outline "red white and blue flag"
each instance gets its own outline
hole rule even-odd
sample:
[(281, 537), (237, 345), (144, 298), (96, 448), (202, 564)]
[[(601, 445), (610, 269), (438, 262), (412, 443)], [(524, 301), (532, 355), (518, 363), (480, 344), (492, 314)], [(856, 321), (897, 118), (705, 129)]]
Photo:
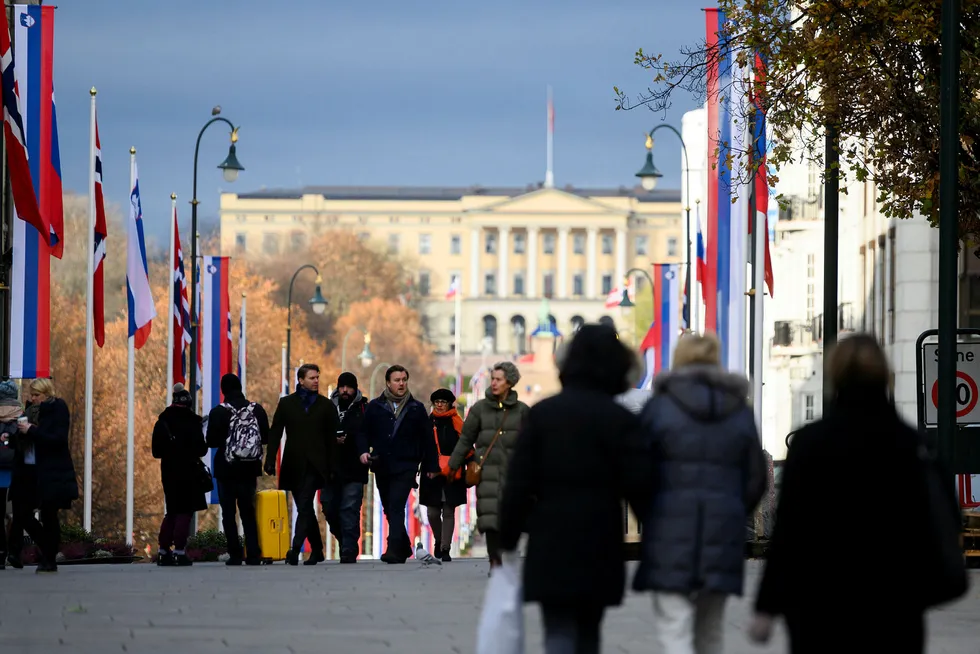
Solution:
[(247, 343), (246, 298), (243, 293), (240, 314), (240, 325), (238, 351), (238, 369), (237, 374), (241, 381), (243, 388), (247, 393), (246, 384), (247, 362)]
[(752, 99), (755, 109), (755, 115), (753, 143), (754, 187), (756, 218), (749, 221), (749, 233), (751, 234), (753, 224), (758, 221), (765, 225), (765, 232), (757, 237), (765, 239), (764, 250), (764, 280), (769, 292), (770, 297), (774, 297), (773, 293), (774, 279), (768, 235), (768, 221), (769, 187), (767, 177), (767, 128), (764, 102), (764, 93), (766, 82), (767, 62), (762, 53), (756, 52), (754, 59), (754, 81)]
[(171, 354), (173, 362), (173, 373), (175, 382), (186, 383), (187, 371), (185, 352), (186, 348), (191, 342), (190, 317), (190, 309), (188, 297), (188, 285), (186, 277), (178, 224), (176, 207), (173, 211), (174, 233), (174, 267), (171, 281), (173, 288), (174, 304), (171, 309), (173, 332), (173, 344), (174, 350)]
[(11, 291), (10, 376), (14, 378), (46, 377), (50, 375), (50, 255), (60, 256), (63, 248), (63, 228), (62, 191), (53, 84), (54, 7), (15, 5), (13, 10), (16, 47), (11, 48), (8, 29), (0, 29), (0, 56), (3, 68), (4, 126), (11, 182), (16, 214), (20, 219), (13, 222)]
[[(202, 294), (200, 298), (199, 331), (201, 344), (202, 388), (202, 414), (206, 414), (222, 401), (220, 386), (221, 377), (233, 371), (232, 346), (229, 325), (229, 261), (228, 257), (204, 256), (202, 263)], [(218, 494), (216, 484), (210, 495), (209, 502), (213, 504), (218, 503)], [(211, 450), (212, 463), (216, 450)]]
[(460, 283), (460, 279), (459, 275), (453, 275), (451, 283), (446, 294), (446, 299), (454, 299), (461, 292)]
[(157, 316), (149, 281), (143, 218), (142, 214), (137, 165), (134, 158), (130, 177), (133, 181), (130, 198), (130, 210), (128, 236), (127, 271), (128, 335), (134, 339), (134, 347), (139, 350), (147, 341), (151, 332), (153, 319)]
[(673, 352), (681, 335), (681, 308), (679, 304), (683, 290), (679, 264), (653, 264), (654, 296), (654, 319), (639, 348), (646, 365), (646, 373), (638, 388), (649, 389), (656, 374), (670, 369)]
[(103, 192), (102, 167), (100, 138), (96, 118), (95, 135), (95, 158), (93, 163), (95, 175), (95, 182), (93, 191), (95, 211), (94, 240), (93, 314), (94, 326), (94, 340), (100, 348), (104, 346), (105, 336), (104, 297), (104, 263), (106, 256), (107, 225), (105, 211)]

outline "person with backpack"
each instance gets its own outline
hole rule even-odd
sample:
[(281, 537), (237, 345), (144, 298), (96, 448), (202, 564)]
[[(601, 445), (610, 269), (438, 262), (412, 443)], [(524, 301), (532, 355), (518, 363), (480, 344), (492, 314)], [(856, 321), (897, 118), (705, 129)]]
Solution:
[[(209, 447), (216, 449), (213, 474), (218, 483), (218, 491), (222, 514), (223, 528), (227, 538), (229, 558), (225, 565), (238, 566), (244, 562), (248, 565), (259, 565), (261, 560), (254, 501), (258, 476), (262, 474), (263, 445), (268, 443), (270, 427), (267, 414), (262, 405), (246, 399), (239, 376), (227, 373), (221, 378), (220, 385), (224, 401), (212, 409), (208, 419), (207, 442)], [(236, 506), (241, 520), (245, 541), (244, 554), (239, 538), (236, 516)]]
[(321, 490), (321, 499), (330, 532), (340, 544), (341, 564), (352, 564), (356, 562), (359, 552), (361, 510), (364, 488), (368, 481), (368, 468), (360, 463), (357, 437), (364, 419), (367, 400), (358, 389), (358, 380), (352, 372), (344, 372), (339, 375), (336, 389), (330, 399), (337, 408), (340, 424), (336, 436), (339, 471), (333, 482)]

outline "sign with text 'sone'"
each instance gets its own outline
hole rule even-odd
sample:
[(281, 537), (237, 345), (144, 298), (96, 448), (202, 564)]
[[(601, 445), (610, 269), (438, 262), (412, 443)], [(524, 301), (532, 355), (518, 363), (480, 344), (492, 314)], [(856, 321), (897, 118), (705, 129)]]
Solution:
[[(955, 394), (956, 420), (958, 425), (971, 425), (980, 424), (980, 361), (980, 342), (957, 342), (957, 353)], [(924, 343), (921, 353), (925, 400), (925, 427), (935, 427), (938, 420), (939, 391), (938, 386), (938, 342)]]

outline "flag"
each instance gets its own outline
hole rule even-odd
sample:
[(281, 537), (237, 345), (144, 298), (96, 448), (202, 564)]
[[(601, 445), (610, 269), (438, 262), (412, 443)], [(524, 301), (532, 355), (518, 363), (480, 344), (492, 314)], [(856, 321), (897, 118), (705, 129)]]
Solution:
[[(49, 236), (52, 255), (59, 259), (63, 259), (64, 245), (64, 215), (62, 182), (60, 162), (60, 152), (54, 91), (52, 83), (52, 90), (50, 96), (50, 143), (42, 143), (42, 148), (51, 153), (48, 161), (43, 161), (42, 172), (42, 188), (44, 192), (40, 199), (40, 208), (46, 220), (49, 224)], [(44, 33), (46, 38), (53, 40), (53, 12), (50, 20), (46, 20)]]
[(13, 48), (7, 30), (0, 28), (0, 52), (3, 68), (4, 126), (15, 214), (21, 219), (13, 221), (12, 246), (10, 324), (10, 376), (14, 378), (50, 377), (50, 285), (51, 227), (47, 215), (61, 209), (61, 185), (53, 118), (53, 41), (54, 7), (16, 5), (13, 9), (15, 36)]
[[(605, 309), (613, 309), (619, 307), (620, 303), (622, 300), (623, 286), (617, 286), (612, 288), (607, 296), (604, 305)], [(625, 280), (626, 293), (630, 300), (635, 302), (635, 292), (633, 280), (629, 278)]]
[[(753, 142), (753, 151), (755, 206), (757, 217), (765, 226), (765, 234), (760, 234), (757, 238), (764, 238), (764, 280), (769, 292), (770, 297), (774, 297), (773, 293), (774, 279), (768, 234), (768, 219), (769, 187), (767, 177), (767, 129), (763, 95), (766, 82), (767, 62), (762, 53), (756, 52), (754, 59), (754, 79), (752, 99), (755, 109), (755, 116)], [(753, 223), (757, 220), (749, 220), (749, 233), (751, 233)]]
[[(41, 9), (53, 11), (52, 7), (27, 7), (20, 5), (15, 8), (15, 16), (19, 18), (17, 31), (18, 35), (17, 61), (22, 61), (21, 66), (16, 66), (6, 11), (0, 19), (0, 64), (2, 68), (2, 93), (4, 116), (4, 130), (11, 189), (17, 216), (31, 225), (41, 234), (49, 234), (50, 227), (40, 211), (37, 192), (40, 181), (30, 161), (41, 156), (37, 148), (31, 157), (25, 129), (25, 115), (21, 110), (28, 98), (34, 101), (30, 108), (36, 111), (40, 108), (41, 84), (42, 77), (51, 80), (53, 59), (49, 57), (47, 61), (42, 63), (39, 30), (33, 32), (34, 51), (29, 51), (26, 31), (27, 23), (34, 25)], [(34, 119), (30, 126), (36, 131), (40, 130), (40, 116), (30, 115)], [(21, 102), (20, 93), (23, 89), (25, 93), (25, 102)], [(28, 96), (28, 89), (34, 95)]]
[(460, 285), (460, 279), (458, 275), (454, 275), (452, 278), (451, 283), (447, 291), (445, 298), (447, 299), (451, 299), (455, 298), (457, 294), (461, 292)]
[(240, 312), (240, 325), (238, 351), (238, 369), (237, 374), (241, 381), (244, 390), (246, 386), (247, 352), (247, 340), (246, 335), (247, 331), (246, 318), (246, 299), (243, 293)]
[[(222, 376), (232, 372), (232, 347), (228, 323), (230, 319), (228, 286), (229, 276), (229, 261), (228, 257), (204, 256), (202, 263), (202, 290), (198, 317), (201, 360), (202, 415), (208, 414), (212, 408), (221, 403), (220, 381)], [(218, 504), (218, 494), (216, 484), (209, 497), (209, 503)], [(213, 470), (213, 461), (216, 451), (212, 449), (210, 455)]]
[(97, 121), (96, 119), (95, 134), (95, 156), (93, 164), (95, 173), (94, 196), (95, 214), (94, 237), (94, 261), (93, 302), (94, 338), (100, 348), (104, 346), (105, 335), (104, 302), (104, 263), (106, 256), (107, 225), (106, 221), (103, 190), (101, 148)]
[(701, 227), (700, 217), (698, 216), (697, 222), (696, 249), (696, 280), (701, 283), (702, 299), (706, 304), (707, 301), (706, 289), (704, 282), (707, 277), (707, 266), (706, 262), (704, 240)]
[(176, 207), (174, 207), (172, 216), (174, 233), (174, 251), (173, 255), (174, 267), (172, 271), (173, 303), (171, 308), (173, 333), (173, 350), (172, 354), (174, 382), (186, 383), (187, 373), (187, 361), (185, 357), (185, 349), (191, 342), (190, 315), (190, 309), (188, 297), (188, 285), (186, 277), (178, 224)]
[(672, 356), (680, 336), (681, 330), (680, 320), (681, 314), (679, 303), (682, 290), (680, 279), (680, 264), (653, 264), (654, 295), (654, 319), (639, 348), (646, 367), (646, 373), (638, 388), (650, 389), (654, 375), (670, 369)]
[(139, 350), (148, 340), (152, 326), (152, 320), (157, 316), (148, 277), (148, 270), (138, 176), (138, 168), (134, 158), (132, 164), (131, 177), (133, 181), (130, 198), (130, 210), (128, 236), (127, 269), (128, 336), (134, 338), (134, 347)]

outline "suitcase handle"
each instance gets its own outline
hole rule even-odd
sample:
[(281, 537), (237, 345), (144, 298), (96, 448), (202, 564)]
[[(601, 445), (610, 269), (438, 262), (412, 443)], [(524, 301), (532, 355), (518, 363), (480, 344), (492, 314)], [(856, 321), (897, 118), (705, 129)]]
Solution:
[(273, 532), (282, 532), (282, 520), (272, 519), (270, 521), (270, 525)]

